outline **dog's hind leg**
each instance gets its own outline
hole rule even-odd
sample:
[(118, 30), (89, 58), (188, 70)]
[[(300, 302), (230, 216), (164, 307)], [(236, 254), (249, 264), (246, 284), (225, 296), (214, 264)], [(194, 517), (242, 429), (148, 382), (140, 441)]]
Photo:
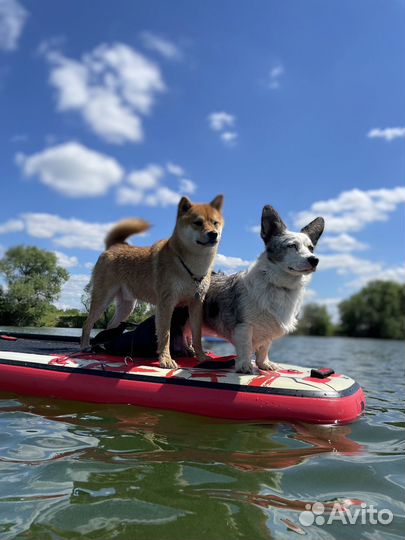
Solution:
[(97, 289), (93, 284), (93, 291), (89, 313), (83, 327), (80, 346), (82, 350), (90, 346), (90, 333), (94, 325), (108, 306), (112, 301), (117, 292), (117, 287), (112, 288), (107, 292), (101, 288)]
[(121, 290), (119, 290), (115, 298), (116, 303), (116, 307), (114, 315), (110, 322), (108, 324), (108, 329), (114, 328), (118, 327), (120, 323), (127, 320), (131, 314), (133, 310), (136, 303), (136, 299), (130, 299), (126, 298)]

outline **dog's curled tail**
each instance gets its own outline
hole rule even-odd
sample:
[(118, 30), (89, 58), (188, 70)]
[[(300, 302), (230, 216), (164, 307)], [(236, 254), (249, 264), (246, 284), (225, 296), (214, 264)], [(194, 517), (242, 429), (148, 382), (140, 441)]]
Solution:
[(110, 230), (105, 239), (105, 246), (107, 250), (114, 244), (122, 243), (130, 236), (134, 234), (138, 234), (144, 232), (150, 228), (150, 224), (142, 219), (134, 219), (127, 219), (123, 220), (116, 225)]

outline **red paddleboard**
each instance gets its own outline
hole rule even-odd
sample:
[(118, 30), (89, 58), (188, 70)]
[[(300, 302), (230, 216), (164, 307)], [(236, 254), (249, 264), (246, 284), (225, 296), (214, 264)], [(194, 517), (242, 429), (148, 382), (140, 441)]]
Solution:
[(365, 396), (360, 386), (351, 378), (328, 369), (314, 369), (279, 363), (280, 369), (272, 372), (260, 371), (255, 366), (253, 374), (239, 374), (234, 371), (234, 357), (216, 357), (211, 355), (212, 361), (201, 364), (191, 358), (177, 359), (178, 369), (161, 369), (158, 361), (127, 358), (96, 354), (78, 353), (67, 355), (48, 355), (13, 352), (0, 352), (0, 391), (29, 395), (106, 404), (125, 404), (173, 410), (200, 415), (238, 420), (271, 420), (296, 421), (323, 424), (342, 424), (351, 422), (359, 418), (365, 407)]

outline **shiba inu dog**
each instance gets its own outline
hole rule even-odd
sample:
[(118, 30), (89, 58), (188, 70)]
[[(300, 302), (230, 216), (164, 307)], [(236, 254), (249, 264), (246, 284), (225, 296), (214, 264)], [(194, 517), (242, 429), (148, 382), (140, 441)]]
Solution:
[(255, 353), (257, 366), (264, 370), (275, 370), (278, 366), (269, 360), (268, 354), (272, 341), (295, 329), (305, 289), (317, 267), (319, 260), (313, 253), (316, 244), (324, 229), (324, 221), (322, 217), (318, 217), (298, 232), (290, 232), (279, 215), (273, 207), (269, 205), (263, 208), (261, 223), (261, 236), (265, 245), (265, 250), (248, 270), (231, 275), (213, 274), (210, 286), (204, 302), (203, 315), (204, 333), (220, 336), (234, 344), (237, 356), (236, 371), (249, 374), (252, 370), (251, 356)]
[(212, 266), (221, 236), (224, 222), (222, 214), (223, 196), (219, 195), (208, 204), (193, 204), (186, 196), (179, 201), (175, 230), (169, 239), (160, 241), (149, 247), (137, 247), (128, 245), (125, 241), (128, 236), (145, 231), (149, 228), (149, 223), (139, 219), (125, 220), (119, 223), (110, 231), (105, 240), (106, 250), (99, 258), (94, 268), (92, 278), (92, 293), (90, 311), (82, 330), (81, 349), (87, 348), (89, 344), (90, 331), (106, 307), (115, 299), (116, 303), (116, 312), (108, 328), (115, 328), (131, 314), (137, 299), (156, 305), (156, 330), (160, 367), (175, 369), (177, 365), (170, 355), (170, 325), (173, 311), (177, 305), (187, 305), (190, 313), (190, 324), (195, 353), (201, 361), (206, 359), (201, 343), (202, 304), (210, 283)]

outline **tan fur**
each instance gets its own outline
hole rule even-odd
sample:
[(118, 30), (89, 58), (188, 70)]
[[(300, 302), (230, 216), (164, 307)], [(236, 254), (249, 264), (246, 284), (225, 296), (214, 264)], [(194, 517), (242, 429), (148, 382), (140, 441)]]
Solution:
[[(106, 249), (99, 258), (93, 270), (91, 306), (88, 317), (83, 327), (81, 345), (82, 349), (88, 347), (91, 329), (104, 310), (116, 298), (116, 312), (108, 328), (114, 328), (131, 315), (136, 299), (156, 305), (156, 326), (160, 366), (168, 368), (178, 367), (170, 355), (170, 324), (173, 311), (176, 306), (182, 304), (189, 306), (190, 317), (194, 349), (200, 360), (206, 359), (201, 344), (202, 303), (209, 286), (212, 267), (221, 235), (223, 224), (222, 210), (223, 199), (222, 195), (217, 197), (209, 204), (193, 204), (184, 196), (179, 203), (176, 224), (173, 234), (169, 239), (160, 241), (149, 247), (137, 247), (129, 245), (124, 242), (128, 235), (144, 231), (150, 226), (146, 221), (135, 219), (122, 221), (115, 226), (106, 237)], [(200, 245), (208, 243), (209, 234), (218, 233), (216, 245)], [(195, 282), (182, 264), (181, 259), (195, 277), (204, 277), (200, 283)]]
[(111, 246), (115, 244), (122, 243), (130, 236), (136, 234), (142, 233), (150, 228), (150, 224), (142, 219), (126, 219), (118, 223), (107, 235), (105, 239), (105, 247), (107, 251)]

